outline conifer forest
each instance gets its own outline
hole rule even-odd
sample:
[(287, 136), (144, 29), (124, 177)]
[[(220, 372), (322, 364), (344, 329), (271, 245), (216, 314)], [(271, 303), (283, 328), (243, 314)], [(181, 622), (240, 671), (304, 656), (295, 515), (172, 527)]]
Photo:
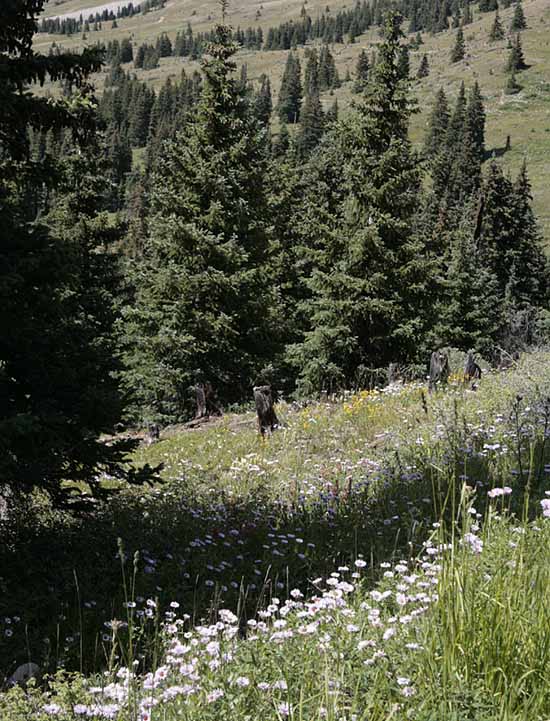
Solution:
[(262, 2), (157, 0), (103, 4), (94, 0), (3, 0), (0, 6), (0, 721), (184, 721), (465, 721), (550, 720), (549, 586), (550, 582), (550, 9), (540, 0), (383, 0)]

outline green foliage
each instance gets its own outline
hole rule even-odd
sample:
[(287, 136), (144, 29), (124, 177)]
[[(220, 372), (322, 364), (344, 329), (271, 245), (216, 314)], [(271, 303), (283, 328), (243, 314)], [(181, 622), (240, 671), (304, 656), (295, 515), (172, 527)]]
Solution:
[[(313, 294), (308, 306), (311, 329), (307, 332), (304, 343), (294, 349), (294, 356), (301, 370), (301, 385), (306, 392), (337, 387), (360, 381), (361, 368), (379, 367), (398, 355), (409, 358), (413, 355), (420, 322), (417, 312), (409, 314), (408, 310), (415, 304), (421, 283), (422, 245), (412, 234), (412, 217), (420, 188), (420, 177), (417, 160), (406, 137), (410, 109), (399, 67), (400, 16), (391, 13), (387, 22), (385, 40), (380, 47), (377, 65), (368, 91), (350, 116), (339, 125), (327, 145), (324, 162), (337, 162), (341, 199), (335, 198), (334, 218), (327, 218), (328, 227), (324, 226), (322, 217), (318, 216), (317, 260), (308, 283)], [(313, 192), (321, 203), (320, 187)]]
[(458, 62), (464, 58), (465, 54), (465, 44), (463, 31), (461, 27), (457, 31), (455, 44), (452, 50), (450, 58), (451, 62), (454, 63)]
[(527, 23), (525, 17), (521, 0), (516, 0), (514, 12), (511, 23), (510, 28), (510, 32), (514, 33), (526, 29)]
[(426, 54), (424, 54), (421, 59), (419, 67), (417, 71), (417, 79), (421, 79), (428, 76), (430, 71), (428, 59)]
[(501, 23), (499, 13), (497, 8), (493, 24), (491, 28), (489, 36), (489, 40), (492, 42), (503, 40), (505, 36), (504, 30)]
[(370, 65), (369, 61), (368, 54), (365, 50), (361, 50), (357, 60), (355, 71), (355, 77), (353, 87), (353, 92), (360, 93), (364, 91), (369, 80)]
[(302, 95), (301, 68), (299, 59), (291, 52), (288, 56), (279, 92), (278, 103), (278, 112), (281, 122), (293, 123), (297, 123), (300, 118)]
[[(105, 495), (97, 477), (102, 468), (115, 476), (123, 477), (123, 462), (132, 443), (107, 445), (98, 439), (102, 433), (110, 433), (122, 415), (123, 403), (114, 374), (117, 368), (114, 335), (118, 264), (113, 248), (121, 236), (120, 228), (101, 212), (111, 190), (105, 185), (106, 169), (100, 158), (95, 137), (95, 107), (86, 91), (86, 77), (100, 66), (98, 51), (47, 57), (32, 52), (32, 39), (36, 15), (42, 8), (43, 2), (26, 2), (4, 11), (0, 41), (0, 70), (5, 80), (1, 88), (0, 129), (0, 228), (1, 241), (0, 283), (1, 305), (0, 394), (0, 474), (16, 495), (35, 486), (47, 491), (57, 503), (65, 502), (79, 491), (64, 484), (65, 480), (86, 482), (96, 496)], [(81, 89), (80, 93), (55, 101), (19, 91), (47, 76), (68, 81)], [(26, 126), (47, 141), (31, 160)], [(66, 140), (63, 129), (71, 129), (74, 140), (88, 144), (86, 152)], [(65, 160), (59, 160), (59, 149), (69, 154)]]
[(525, 61), (519, 32), (513, 39), (512, 44), (506, 66), (506, 71), (511, 74), (522, 71), (528, 67)]
[(135, 396), (137, 417), (171, 422), (188, 416), (191, 403), (190, 385), (209, 379), (227, 403), (245, 397), (261, 369), (273, 356), (276, 327), (273, 289), (269, 281), (265, 175), (265, 134), (251, 110), (247, 94), (231, 76), (235, 66), (231, 59), (237, 48), (231, 41), (228, 28), (219, 26), (204, 62), (205, 85), (197, 113), (174, 141), (165, 144), (152, 181), (150, 231), (141, 260), (129, 267), (135, 286), (134, 307), (126, 310), (125, 345), (126, 383)]

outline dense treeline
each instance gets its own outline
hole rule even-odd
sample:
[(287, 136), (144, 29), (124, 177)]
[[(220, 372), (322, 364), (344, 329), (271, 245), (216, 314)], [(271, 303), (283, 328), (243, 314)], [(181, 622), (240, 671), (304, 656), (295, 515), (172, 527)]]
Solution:
[(112, 10), (105, 9), (101, 12), (91, 13), (86, 19), (82, 14), (77, 18), (67, 18), (59, 17), (42, 19), (38, 26), (38, 32), (52, 34), (60, 34), (69, 36), (78, 33), (85, 33), (102, 30), (102, 23), (107, 22), (116, 23), (116, 19), (122, 19), (130, 17), (140, 13), (144, 14), (154, 9), (160, 9), (164, 7), (166, 0), (145, 0), (135, 4), (131, 2), (117, 8), (116, 13)]
[[(339, 119), (337, 105), (325, 109), (319, 93), (341, 83), (328, 45), (307, 50), (303, 69), (296, 54), (290, 53), (276, 105), (267, 76), (251, 84), (245, 65), (237, 75), (234, 59), (238, 46), (229, 27), (215, 27), (199, 73), (167, 81), (157, 94), (114, 62), (98, 107), (85, 79), (100, 66), (100, 50), (91, 48), (80, 55), (39, 56), (32, 52), (33, 0), (28, 0), (23, 12), (14, 11), (0, 30), (2, 74), (8, 81), (0, 90), (0, 152), (2, 340), (0, 367), (2, 479), (15, 489), (42, 484), (59, 500), (67, 494), (62, 478), (86, 479), (101, 494), (96, 474), (102, 467), (115, 475), (127, 472), (123, 465), (125, 447), (99, 442), (100, 433), (112, 433), (118, 423), (173, 422), (189, 416), (193, 386), (209, 380), (225, 404), (248, 398), (252, 384), (269, 381), (284, 391), (312, 394), (378, 382), (390, 361), (422, 371), (431, 349), (446, 344), (495, 356), (499, 347), (513, 351), (549, 338), (548, 269), (531, 203), (527, 167), (511, 180), (494, 160), (485, 167), (485, 111), (480, 87), (462, 88), (452, 103), (442, 89), (436, 97), (423, 152), (414, 151), (407, 135), (411, 109), (407, 79), (410, 72), (399, 13), (390, 12), (375, 56), (360, 55), (353, 84), (355, 103), (346, 116)], [(74, 88), (55, 102), (19, 92), (21, 78), (31, 85), (45, 74)], [(283, 122), (278, 136), (272, 137), (270, 120), (275, 109)], [(131, 167), (134, 148), (145, 148), (138, 168)], [(109, 50), (115, 58), (122, 53), (122, 44)]]

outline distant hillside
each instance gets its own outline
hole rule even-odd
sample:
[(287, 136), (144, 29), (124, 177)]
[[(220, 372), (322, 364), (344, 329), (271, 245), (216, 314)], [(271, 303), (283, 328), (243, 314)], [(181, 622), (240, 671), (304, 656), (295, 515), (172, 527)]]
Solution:
[[(534, 203), (546, 240), (550, 243), (550, 88), (550, 6), (546, 0), (525, 0), (524, 7), (528, 28), (522, 32), (522, 43), (528, 67), (518, 78), (523, 89), (517, 95), (505, 95), (503, 91), (507, 78), (504, 67), (508, 53), (507, 40), (491, 43), (488, 38), (495, 13), (480, 13), (474, 7), (474, 22), (465, 28), (466, 58), (457, 64), (450, 64), (450, 53), (456, 31), (450, 30), (433, 36), (423, 33), (423, 46), (411, 52), (411, 76), (415, 75), (422, 55), (426, 52), (430, 67), (429, 77), (411, 82), (419, 104), (419, 113), (414, 117), (411, 130), (413, 140), (420, 144), (435, 91), (441, 86), (453, 97), (463, 80), (467, 86), (478, 80), (485, 98), (487, 114), (487, 145), (489, 153), (497, 155), (513, 173), (517, 170), (523, 158), (527, 158), (534, 195)], [(81, 47), (87, 43), (131, 37), (135, 45), (154, 41), (164, 31), (173, 39), (190, 22), (195, 33), (208, 30), (219, 15), (217, 3), (211, 0), (205, 3), (194, 0), (170, 0), (163, 9), (119, 20), (115, 29), (110, 21), (103, 23), (100, 31), (89, 33), (85, 41), (80, 36), (39, 35), (36, 39), (37, 50), (43, 50), (55, 42), (67, 49)], [(231, 5), (228, 18), (233, 27), (261, 26), (264, 31), (285, 21), (299, 18), (302, 0), (249, 3), (242, 0), (235, 0)], [(273, 90), (278, 91), (287, 52), (242, 50), (238, 55), (242, 64), (246, 63), (251, 82), (265, 72), (271, 77)], [(353, 75), (357, 57), (362, 48), (371, 48), (380, 40), (374, 27), (351, 44), (336, 44), (333, 50), (337, 66), (343, 79), (348, 71)], [(161, 58), (159, 69), (136, 72), (139, 77), (158, 89), (168, 76), (179, 76), (182, 67), (190, 71), (198, 64), (185, 58)], [(46, 16), (52, 17), (81, 11), (85, 16), (106, 3), (89, 0), (59, 1), (48, 6)], [(352, 101), (351, 84), (347, 83), (334, 93), (342, 110)], [(312, 19), (327, 8), (326, 1), (310, 0), (304, 4)], [(507, 32), (513, 11), (513, 7), (500, 12), (503, 26)], [(339, 2), (330, 4), (331, 13), (352, 5)], [(97, 78), (98, 90), (102, 89), (102, 78)], [(508, 135), (512, 147), (505, 151)], [(303, 59), (304, 47), (298, 51)], [(327, 104), (334, 99), (326, 96)]]

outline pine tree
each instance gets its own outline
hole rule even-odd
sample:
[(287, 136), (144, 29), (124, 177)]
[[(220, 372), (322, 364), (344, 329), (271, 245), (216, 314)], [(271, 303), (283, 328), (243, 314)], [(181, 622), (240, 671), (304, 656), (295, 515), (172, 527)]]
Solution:
[(499, 41), (505, 38), (505, 34), (500, 19), (498, 9), (497, 9), (492, 27), (489, 36), (489, 40), (492, 42)]
[(260, 77), (260, 87), (256, 95), (255, 102), (255, 108), (256, 114), (261, 123), (268, 127), (270, 120), (273, 108), (270, 79), (265, 74)]
[[(311, 326), (303, 343), (293, 348), (293, 358), (300, 368), (300, 385), (303, 390), (333, 389), (361, 382), (367, 368), (379, 368), (394, 358), (409, 358), (414, 354), (422, 315), (419, 310), (422, 269), (422, 245), (413, 237), (412, 220), (420, 191), (418, 161), (408, 140), (409, 102), (397, 68), (401, 32), (399, 15), (390, 12), (386, 22), (384, 43), (380, 46), (379, 59), (369, 92), (339, 127), (318, 163), (328, 162), (332, 173), (341, 179), (329, 180), (325, 195), (315, 186), (317, 221), (313, 220), (310, 230), (314, 237), (316, 262), (310, 281), (312, 297), (307, 306)], [(338, 194), (335, 208), (326, 207), (334, 193)], [(322, 168), (322, 177), (327, 178), (327, 168)]]
[(520, 33), (518, 33), (513, 40), (506, 66), (506, 71), (513, 74), (522, 71), (528, 67), (525, 61), (521, 43)]
[(490, 355), (493, 351), (501, 320), (502, 302), (497, 291), (497, 283), (489, 268), (484, 265), (479, 255), (472, 230), (465, 222), (452, 235), (450, 245), (450, 257), (442, 288), (442, 298), (436, 314), (437, 319), (433, 333), (434, 337), (434, 345), (456, 347), (465, 350), (474, 349), (482, 354)]
[(325, 118), (319, 95), (319, 90), (314, 88), (306, 95), (301, 115), (300, 122), (300, 129), (296, 140), (296, 144), (299, 155), (303, 158), (307, 158), (311, 152), (318, 144), (324, 132)]
[(299, 122), (302, 97), (301, 69), (299, 60), (291, 51), (288, 56), (280, 88), (278, 102), (278, 112), (281, 122), (295, 123)]
[(338, 122), (339, 112), (338, 100), (336, 98), (331, 106), (327, 111), (325, 115), (326, 126)]
[(450, 111), (446, 95), (442, 87), (437, 94), (432, 112), (430, 116), (428, 130), (424, 144), (424, 152), (427, 158), (431, 158), (435, 157), (446, 142), (446, 136), (450, 118)]
[(498, 6), (498, 0), (480, 0), (478, 5), (480, 12), (491, 12), (497, 10)]
[(417, 73), (417, 78), (420, 79), (429, 76), (429, 64), (428, 59), (426, 54), (424, 54), (421, 59), (421, 61)]
[(319, 90), (321, 91), (340, 87), (340, 81), (333, 56), (328, 46), (324, 45), (321, 49), (319, 60)]
[(165, 144), (152, 181), (150, 232), (142, 261), (131, 270), (136, 286), (135, 304), (126, 309), (125, 382), (137, 398), (136, 416), (167, 421), (185, 417), (189, 411), (188, 387), (200, 381), (210, 380), (225, 402), (244, 398), (264, 365), (273, 357), (278, 324), (277, 307), (268, 278), (268, 219), (265, 183), (266, 167), (265, 132), (251, 110), (249, 100), (234, 78), (236, 45), (231, 41), (231, 30), (225, 26), (216, 26), (202, 63), (205, 78), (203, 93), (196, 113), (174, 140)]
[(462, 28), (459, 28), (456, 35), (455, 45), (454, 46), (451, 55), (451, 62), (454, 63), (458, 62), (465, 57), (465, 47), (464, 36)]
[(306, 61), (304, 84), (306, 94), (319, 90), (319, 62), (317, 50), (315, 48), (306, 50), (307, 63)]
[(359, 93), (363, 92), (367, 85), (369, 78), (370, 65), (367, 52), (363, 49), (358, 56), (355, 72), (355, 78), (353, 88), (353, 93)]
[(478, 158), (480, 163), (483, 161), (485, 153), (485, 112), (483, 100), (479, 86), (476, 80), (469, 94), (468, 103), (466, 110), (465, 125), (471, 137), (472, 142), (474, 146), (474, 151)]
[(398, 70), (400, 77), (404, 80), (408, 80), (410, 73), (410, 59), (409, 50), (408, 46), (404, 44), (400, 48), (398, 59)]
[[(99, 442), (100, 434), (112, 432), (123, 408), (115, 379), (113, 286), (117, 263), (109, 242), (116, 236), (105, 215), (100, 214), (103, 192), (94, 192), (107, 172), (90, 161), (97, 123), (93, 103), (86, 93), (86, 79), (102, 67), (98, 49), (47, 57), (34, 51), (32, 44), (38, 14), (45, 3), (23, 0), (1, 10), (0, 53), (3, 80), (0, 84), (0, 366), (0, 476), (15, 494), (28, 492), (33, 486), (43, 489), (58, 503), (68, 502), (77, 489), (66, 486), (66, 480), (84, 481), (98, 497), (104, 490), (95, 479), (102, 468), (122, 477), (126, 446)], [(27, 127), (39, 128), (46, 134), (70, 129), (79, 149), (68, 159), (44, 156), (39, 164), (30, 160)], [(69, 80), (82, 89), (70, 99), (50, 99), (46, 105), (41, 97), (20, 90), (46, 78)], [(56, 210), (52, 214), (49, 202), (54, 197)]]
[(273, 144), (273, 154), (277, 157), (286, 155), (290, 148), (291, 144), (291, 139), (289, 131), (286, 123), (282, 123), (280, 131)]
[(527, 25), (523, 8), (521, 0), (516, 0), (515, 8), (513, 16), (510, 27), (510, 32), (514, 33), (526, 29)]
[(462, 81), (448, 125), (445, 143), (448, 149), (452, 152), (456, 150), (459, 146), (466, 116), (466, 112), (467, 102), (464, 82)]
[(473, 23), (473, 17), (470, 2), (469, 0), (465, 0), (463, 8), (462, 26), (466, 26)]

